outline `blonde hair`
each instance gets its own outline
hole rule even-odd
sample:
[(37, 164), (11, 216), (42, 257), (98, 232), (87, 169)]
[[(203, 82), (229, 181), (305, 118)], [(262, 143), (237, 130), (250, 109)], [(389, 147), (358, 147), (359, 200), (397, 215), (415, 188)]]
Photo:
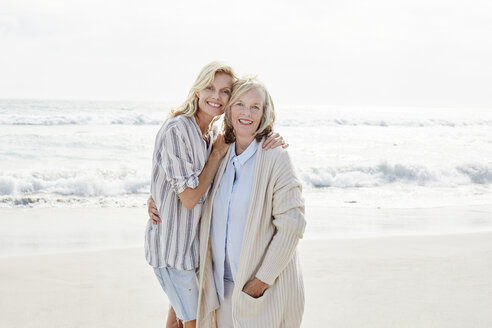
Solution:
[[(194, 116), (197, 111), (199, 106), (198, 103), (199, 102), (198, 93), (203, 90), (212, 83), (217, 73), (224, 73), (230, 75), (235, 83), (237, 79), (231, 66), (222, 62), (217, 61), (213, 61), (203, 67), (190, 90), (187, 98), (183, 104), (176, 108), (171, 110), (170, 115), (173, 118), (182, 115), (189, 117)], [(218, 118), (211, 121), (211, 127)]]
[(275, 121), (275, 113), (273, 101), (266, 87), (255, 77), (250, 77), (246, 78), (240, 79), (233, 84), (231, 97), (225, 109), (225, 112), (223, 124), (224, 135), (226, 143), (233, 143), (236, 139), (231, 119), (231, 106), (243, 95), (247, 92), (253, 89), (259, 89), (263, 91), (265, 95), (265, 100), (263, 106), (263, 114), (259, 125), (255, 135), (256, 140), (259, 141), (273, 130), (273, 125)]

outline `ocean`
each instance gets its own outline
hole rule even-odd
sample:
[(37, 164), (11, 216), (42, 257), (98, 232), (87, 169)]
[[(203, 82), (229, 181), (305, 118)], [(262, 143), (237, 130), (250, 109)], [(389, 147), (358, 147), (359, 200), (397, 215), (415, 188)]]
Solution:
[[(347, 107), (322, 106), (316, 107), (277, 106), (276, 128), (290, 145), (288, 149), (303, 185), (307, 224), (304, 239), (348, 238), (492, 231), (492, 112), (483, 110), (458, 110), (454, 109)], [(166, 103), (15, 100), (0, 100), (0, 222), (4, 230), (0, 235), (3, 250), (0, 255), (25, 254), (47, 251), (141, 245), (145, 222), (148, 218), (145, 207), (150, 187), (151, 161), (155, 136), (171, 107)]]
[[(278, 106), (275, 129), (284, 136), (303, 186), (307, 204), (323, 205), (335, 207), (386, 208), (430, 207), (456, 205), (492, 204), (492, 111), (425, 108), (313, 107)], [(162, 103), (16, 100), (0, 100), (0, 207), (134, 207), (143, 205), (149, 193), (151, 161), (155, 135), (171, 107)]]

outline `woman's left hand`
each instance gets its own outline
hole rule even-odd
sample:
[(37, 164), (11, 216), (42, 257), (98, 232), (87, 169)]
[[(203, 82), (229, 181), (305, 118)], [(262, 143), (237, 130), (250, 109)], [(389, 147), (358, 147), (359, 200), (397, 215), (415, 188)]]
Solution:
[(150, 195), (147, 201), (149, 218), (151, 219), (153, 224), (158, 224), (158, 222), (162, 222), (161, 218), (159, 217), (159, 213), (156, 205), (154, 200), (151, 195)]
[(262, 296), (265, 290), (267, 289), (268, 285), (262, 281), (257, 278), (254, 278), (254, 279), (246, 283), (243, 288), (242, 291), (247, 294), (254, 298), (258, 298)]
[(272, 149), (281, 146), (286, 149), (289, 145), (289, 144), (285, 142), (282, 136), (277, 132), (270, 132), (267, 136), (267, 138), (264, 143), (263, 146), (264, 149)]

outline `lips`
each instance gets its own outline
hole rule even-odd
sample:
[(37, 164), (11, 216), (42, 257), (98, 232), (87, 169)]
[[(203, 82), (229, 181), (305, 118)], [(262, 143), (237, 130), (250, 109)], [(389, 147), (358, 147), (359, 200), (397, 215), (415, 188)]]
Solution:
[(212, 107), (215, 108), (221, 108), (222, 106), (221, 104), (213, 102), (208, 101), (207, 104)]
[(247, 119), (242, 118), (238, 119), (239, 123), (245, 125), (249, 125), (253, 124), (253, 121), (248, 119)]

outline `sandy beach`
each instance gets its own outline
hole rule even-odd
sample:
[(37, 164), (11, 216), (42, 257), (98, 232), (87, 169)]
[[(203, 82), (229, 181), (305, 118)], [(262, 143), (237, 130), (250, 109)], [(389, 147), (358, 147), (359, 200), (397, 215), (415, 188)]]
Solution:
[[(302, 327), (488, 327), (492, 326), (492, 241), (492, 232), (462, 234), (314, 240), (306, 239), (301, 241), (300, 252), (306, 290), (306, 308)], [(143, 246), (113, 249), (74, 251), (53, 254), (23, 255), (0, 258), (0, 327), (163, 327), (168, 304), (165, 296), (144, 259)]]

